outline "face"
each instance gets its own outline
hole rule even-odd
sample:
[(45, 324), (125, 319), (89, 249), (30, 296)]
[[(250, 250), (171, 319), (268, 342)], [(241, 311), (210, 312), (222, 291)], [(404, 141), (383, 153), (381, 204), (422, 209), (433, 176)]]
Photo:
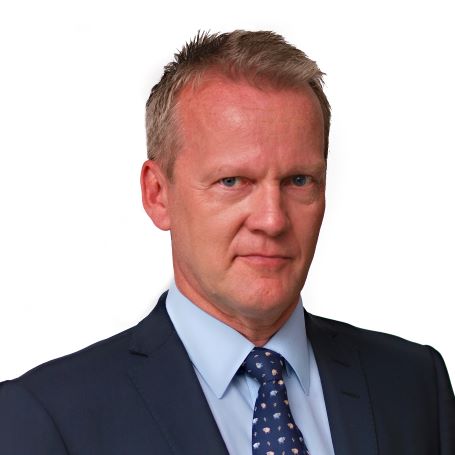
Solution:
[(277, 320), (295, 307), (313, 257), (325, 206), (325, 172), (323, 120), (318, 100), (310, 88), (299, 90), (259, 90), (245, 83), (232, 82), (221, 77), (212, 77), (196, 88), (186, 88), (180, 95), (178, 112), (183, 144), (175, 162), (172, 182), (163, 179), (161, 217), (156, 224), (171, 231), (175, 280), (180, 290), (201, 308), (223, 321), (246, 321)]

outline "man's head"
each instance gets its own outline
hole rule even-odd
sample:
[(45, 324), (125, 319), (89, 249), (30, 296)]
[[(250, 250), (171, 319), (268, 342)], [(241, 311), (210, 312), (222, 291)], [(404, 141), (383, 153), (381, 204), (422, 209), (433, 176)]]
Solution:
[[(325, 178), (329, 106), (321, 102), (324, 97), (320, 88), (320, 79), (297, 80), (297, 74), (286, 80), (280, 71), (286, 63), (292, 68), (298, 51), (286, 44), (281, 38), (269, 33), (234, 32), (234, 44), (227, 45), (232, 35), (222, 35), (226, 50), (217, 54), (218, 64), (203, 65), (206, 52), (201, 52), (199, 68), (179, 88), (167, 115), (176, 138), (169, 141), (175, 148), (172, 159), (160, 157), (160, 149), (144, 165), (142, 175), (144, 208), (159, 228), (171, 231), (175, 280), (180, 290), (198, 306), (260, 344), (274, 333), (289, 316), (296, 304), (313, 256), (325, 207)], [(261, 61), (256, 72), (241, 73), (235, 65), (218, 66), (225, 61), (224, 54), (240, 54), (236, 48), (243, 39), (251, 43), (243, 53), (250, 66)], [(213, 45), (216, 38), (201, 37), (187, 45), (183, 53), (197, 53), (198, 46)], [(285, 59), (270, 51), (267, 39), (289, 51)], [(264, 55), (273, 54), (275, 59), (267, 67)], [(153, 100), (147, 106), (154, 114), (158, 106)], [(321, 75), (314, 62), (309, 61), (314, 74)], [(149, 146), (156, 132), (148, 130)], [(158, 140), (165, 149), (166, 134)]]
[(308, 58), (305, 53), (286, 42), (283, 37), (272, 32), (266, 31), (253, 32), (239, 30), (229, 33), (218, 34), (198, 33), (193, 40), (186, 44), (180, 52), (175, 54), (175, 59), (166, 66), (161, 80), (153, 87), (146, 106), (147, 159), (158, 161), (169, 177), (172, 177), (173, 164), (181, 146), (181, 133), (176, 112), (179, 95), (183, 88), (189, 84), (198, 85), (207, 72), (217, 72), (234, 81), (245, 80), (254, 86), (263, 87), (298, 89), (309, 85), (316, 95), (320, 103), (324, 119), (324, 152), (327, 159), (329, 139), (330, 119), (330, 106), (322, 88), (322, 73), (314, 61)]

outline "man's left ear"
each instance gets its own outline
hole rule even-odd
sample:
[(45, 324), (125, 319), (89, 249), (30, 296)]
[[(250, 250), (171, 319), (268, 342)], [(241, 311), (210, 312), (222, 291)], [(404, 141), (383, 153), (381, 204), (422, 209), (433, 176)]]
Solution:
[(160, 230), (170, 230), (170, 223), (168, 207), (168, 179), (164, 172), (156, 162), (151, 160), (148, 160), (144, 162), (141, 173), (141, 183), (143, 207), (154, 223)]

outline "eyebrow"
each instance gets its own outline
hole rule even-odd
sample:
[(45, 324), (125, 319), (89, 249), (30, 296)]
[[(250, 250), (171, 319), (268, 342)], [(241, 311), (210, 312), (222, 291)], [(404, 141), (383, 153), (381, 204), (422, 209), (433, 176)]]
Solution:
[[(232, 162), (234, 163), (225, 163), (215, 167), (210, 171), (204, 174), (205, 178), (213, 177), (214, 174), (228, 176), (240, 176), (251, 173), (251, 164)], [(325, 159), (317, 162), (297, 164), (284, 171), (286, 176), (303, 174), (301, 175), (309, 174), (318, 175), (325, 174), (327, 168)], [(257, 169), (253, 166), (253, 170)]]
[(296, 174), (303, 173), (307, 173), (316, 174), (325, 173), (327, 168), (327, 165), (325, 160), (323, 161), (319, 161), (317, 162), (300, 165), (295, 166), (295, 167), (290, 169), (290, 172), (293, 173), (295, 172)]

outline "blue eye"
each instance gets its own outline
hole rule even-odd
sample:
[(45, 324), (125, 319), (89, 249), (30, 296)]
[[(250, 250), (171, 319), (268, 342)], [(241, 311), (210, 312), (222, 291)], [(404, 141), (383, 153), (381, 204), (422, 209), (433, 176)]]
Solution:
[(299, 175), (292, 177), (292, 183), (296, 186), (303, 186), (308, 183), (309, 179), (309, 177), (304, 175)]
[(236, 177), (226, 177), (228, 178), (224, 178), (220, 179), (220, 183), (224, 186), (228, 187), (232, 187), (238, 182), (238, 178)]

